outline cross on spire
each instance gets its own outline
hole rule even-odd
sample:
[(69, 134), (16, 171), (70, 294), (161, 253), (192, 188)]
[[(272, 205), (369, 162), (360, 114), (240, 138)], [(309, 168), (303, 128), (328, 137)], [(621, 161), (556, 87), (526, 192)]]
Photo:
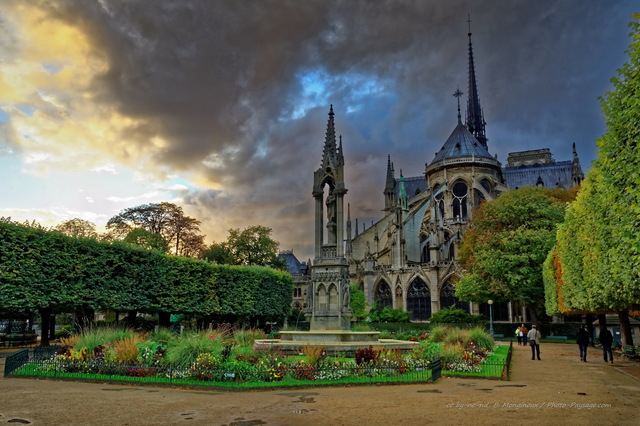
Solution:
[(461, 124), (461, 120), (460, 103), (460, 98), (463, 94), (463, 93), (458, 87), (456, 91), (457, 92), (454, 92), (453, 96), (457, 98), (457, 106), (458, 116), (457, 114), (458, 119), (458, 123)]

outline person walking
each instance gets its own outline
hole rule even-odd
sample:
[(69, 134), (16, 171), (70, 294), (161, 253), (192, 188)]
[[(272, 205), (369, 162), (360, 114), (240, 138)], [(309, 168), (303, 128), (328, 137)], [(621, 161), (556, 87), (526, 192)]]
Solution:
[(527, 340), (529, 331), (525, 325), (526, 324), (521, 324), (521, 326), (520, 328), (522, 332), (522, 343), (525, 347), (527, 344)]
[(610, 360), (611, 364), (613, 364), (613, 358), (612, 349), (613, 337), (611, 332), (605, 327), (601, 329), (598, 338), (602, 346), (604, 362), (608, 362), (608, 355)]
[(576, 342), (579, 346), (580, 356), (581, 361), (586, 362), (587, 354), (587, 350), (589, 343), (589, 335), (585, 325), (581, 325), (583, 326), (578, 330), (576, 337)]
[(522, 341), (523, 333), (520, 327), (517, 327), (515, 331), (515, 334), (517, 338), (518, 344), (520, 346), (522, 345)]
[(529, 340), (529, 343), (531, 347), (532, 355), (532, 360), (534, 360), (537, 354), (537, 359), (541, 361), (540, 354), (540, 348), (539, 344), (542, 337), (541, 333), (538, 330), (536, 324), (532, 325), (532, 329), (528, 332), (527, 336)]

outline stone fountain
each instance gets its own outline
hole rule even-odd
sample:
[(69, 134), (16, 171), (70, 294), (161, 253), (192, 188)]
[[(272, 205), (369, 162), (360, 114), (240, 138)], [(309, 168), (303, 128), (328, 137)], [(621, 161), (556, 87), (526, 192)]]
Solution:
[(349, 270), (349, 264), (344, 255), (344, 195), (348, 192), (344, 184), (342, 139), (337, 147), (334, 126), (334, 114), (331, 106), (321, 166), (314, 174), (313, 196), (315, 200), (315, 256), (311, 271), (311, 286), (307, 288), (306, 303), (306, 314), (310, 322), (310, 331), (280, 331), (280, 339), (257, 340), (254, 347), (259, 348), (276, 346), (285, 352), (298, 353), (304, 347), (323, 347), (330, 353), (354, 353), (358, 348), (372, 346), (376, 348), (395, 349), (406, 351), (411, 350), (416, 343), (412, 342), (378, 338), (379, 332), (375, 331), (355, 332), (351, 330), (351, 320)]

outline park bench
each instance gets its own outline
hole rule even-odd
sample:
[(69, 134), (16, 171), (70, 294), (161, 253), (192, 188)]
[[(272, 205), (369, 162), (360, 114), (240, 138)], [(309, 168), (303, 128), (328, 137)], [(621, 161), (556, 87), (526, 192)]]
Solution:
[(547, 336), (546, 339), (549, 340), (566, 340), (568, 339), (567, 336)]
[(0, 337), (0, 346), (10, 347), (21, 346), (25, 346), (37, 343), (37, 335), (30, 333), (15, 333), (13, 334), (7, 334)]
[(639, 359), (640, 357), (636, 349), (633, 345), (625, 345), (624, 349), (622, 353), (625, 357), (633, 359)]
[(493, 336), (495, 338), (504, 338), (504, 334), (498, 334), (494, 333)]

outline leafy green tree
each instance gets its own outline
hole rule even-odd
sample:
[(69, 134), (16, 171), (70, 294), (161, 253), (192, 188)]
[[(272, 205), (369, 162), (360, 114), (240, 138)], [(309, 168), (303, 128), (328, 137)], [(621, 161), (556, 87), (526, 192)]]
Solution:
[(74, 218), (61, 223), (55, 227), (55, 231), (56, 230), (65, 234), (66, 235), (73, 237), (97, 238), (96, 226), (91, 222), (78, 218)]
[(544, 302), (544, 287), (542, 279), (542, 265), (549, 251), (555, 243), (556, 226), (563, 221), (566, 200), (571, 199), (573, 192), (565, 190), (526, 186), (522, 188), (503, 193), (496, 200), (483, 203), (474, 215), (469, 227), (462, 240), (460, 248), (460, 262), (466, 273), (456, 284), (456, 297), (463, 300), (481, 303), (491, 299), (501, 301), (515, 301), (529, 307), (534, 321)]
[(111, 218), (107, 223), (108, 234), (107, 239), (111, 240), (125, 238), (133, 229), (142, 229), (154, 234), (159, 234), (167, 241), (174, 255), (200, 257), (204, 248), (204, 237), (199, 234), (200, 221), (194, 218), (185, 215), (181, 207), (172, 203), (162, 202), (141, 205), (125, 209), (117, 215)]
[(359, 321), (366, 319), (367, 315), (366, 307), (367, 307), (365, 294), (363, 290), (360, 289), (357, 283), (351, 283), (350, 306), (352, 310), (352, 318)]
[(123, 240), (123, 242), (141, 247), (148, 250), (156, 250), (162, 253), (167, 253), (169, 249), (169, 243), (159, 234), (150, 232), (142, 228), (138, 228), (129, 232)]
[(242, 265), (251, 265), (270, 266), (276, 269), (282, 270), (286, 270), (286, 264), (278, 255), (279, 243), (271, 238), (272, 229), (261, 225), (257, 225), (248, 227), (242, 231), (239, 229), (229, 229), (229, 235), (226, 242), (220, 243), (214, 242), (204, 254), (205, 259), (219, 264)]
[[(550, 270), (545, 281), (547, 292), (555, 301), (559, 312), (618, 312), (620, 319), (623, 338), (627, 344), (632, 344), (632, 335), (628, 318), (629, 310), (640, 310), (640, 178), (638, 172), (640, 168), (640, 95), (640, 14), (634, 14), (634, 21), (630, 23), (632, 40), (628, 51), (629, 59), (612, 80), (613, 89), (600, 99), (607, 130), (598, 142), (599, 155), (583, 184), (583, 188), (576, 200), (568, 209), (565, 223), (558, 230), (557, 259), (549, 268), (554, 270), (553, 277)], [(555, 309), (553, 299), (548, 308)]]

